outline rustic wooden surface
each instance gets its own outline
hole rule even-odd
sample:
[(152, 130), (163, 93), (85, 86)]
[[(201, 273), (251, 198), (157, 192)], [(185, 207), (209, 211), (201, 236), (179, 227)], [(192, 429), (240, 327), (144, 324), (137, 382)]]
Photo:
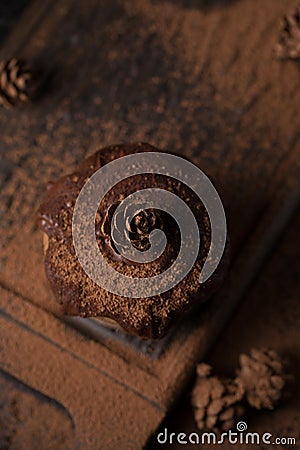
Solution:
[[(48, 74), (48, 88), (41, 100), (23, 109), (0, 112), (1, 148), (2, 159), (0, 172), (1, 196), (1, 243), (0, 278), (2, 289), (1, 312), (3, 337), (8, 351), (0, 353), (1, 368), (31, 385), (34, 358), (29, 356), (45, 344), (45, 352), (53, 352), (64, 367), (82, 360), (81, 376), (73, 380), (67, 391), (63, 392), (63, 381), (68, 379), (68, 371), (60, 381), (52, 387), (48, 380), (52, 365), (40, 361), (37, 369), (40, 376), (38, 386), (31, 386), (54, 398), (70, 411), (81, 443), (85, 449), (102, 444), (103, 448), (112, 448), (119, 441), (131, 448), (140, 448), (155, 429), (190, 377), (196, 360), (204, 356), (252, 281), (296, 208), (299, 200), (299, 66), (292, 63), (280, 63), (271, 57), (281, 15), (294, 3), (276, 1), (196, 2), (190, 0), (109, 2), (103, 1), (49, 0), (32, 4), (1, 49), (3, 57), (15, 54), (28, 58), (45, 68)], [(184, 324), (177, 330), (166, 352), (156, 361), (122, 348), (121, 344), (107, 340), (101, 345), (83, 336), (58, 319), (43, 270), (41, 238), (31, 219), (41, 200), (46, 182), (72, 170), (82, 158), (105, 144), (140, 140), (187, 155), (212, 178), (224, 201), (232, 244), (233, 266), (223, 290), (195, 323)], [(85, 376), (90, 379), (93, 370), (98, 373), (94, 393), (86, 392), (88, 401), (97, 391), (97, 404), (87, 412), (71, 395), (72, 386), (78, 390)], [(112, 422), (116, 410), (114, 398), (104, 398), (111, 407), (102, 411), (100, 392), (108, 383), (118, 385), (122, 416)], [(142, 417), (138, 408), (126, 418), (128, 400), (147, 404), (148, 412)], [(139, 428), (139, 415), (144, 427), (140, 437), (133, 444), (131, 422)], [(16, 346), (21, 357), (17, 359), (12, 356)], [(36, 334), (36, 338), (28, 338), (28, 348), (26, 333)], [(71, 360), (64, 363), (65, 352)], [(114, 429), (114, 444), (110, 433)]]

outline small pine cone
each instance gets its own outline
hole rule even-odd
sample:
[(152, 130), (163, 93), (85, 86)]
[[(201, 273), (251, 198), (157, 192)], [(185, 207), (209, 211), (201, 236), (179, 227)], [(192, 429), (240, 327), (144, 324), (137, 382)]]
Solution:
[(238, 378), (244, 387), (247, 401), (253, 407), (257, 409), (273, 409), (281, 398), (283, 389), (288, 378), (284, 371), (284, 366), (283, 362), (279, 356), (275, 351), (266, 349), (262, 350), (252, 349), (249, 356), (244, 354), (240, 355), (240, 364), (241, 368), (238, 372)]
[(300, 58), (300, 3), (291, 14), (284, 16), (283, 20), (283, 24), (281, 32), (279, 36), (279, 41), (274, 49), (275, 55), (278, 59), (296, 59)]
[(159, 210), (151, 209), (146, 209), (148, 210), (143, 210), (133, 217), (132, 221), (126, 223), (126, 227), (133, 245), (138, 249), (142, 251), (148, 250), (150, 246), (149, 236), (151, 232), (155, 229), (163, 229), (164, 225), (163, 221), (162, 214)]
[(0, 62), (0, 105), (7, 107), (14, 106), (18, 104), (26, 102), (35, 96), (38, 90), (38, 79), (37, 74), (32, 71), (24, 61), (16, 58), (14, 58)]
[(192, 394), (192, 405), (194, 409), (194, 416), (199, 430), (226, 431), (233, 428), (238, 419), (242, 417), (244, 410), (241, 402), (244, 395), (244, 390), (242, 385), (238, 379), (221, 379), (215, 376), (211, 375), (211, 367), (203, 363), (197, 366), (197, 379)]
[[(149, 235), (155, 229), (163, 229), (164, 225), (164, 222), (162, 214), (159, 210), (151, 209), (143, 210), (136, 214), (130, 222), (126, 220), (125, 226), (125, 230), (133, 246), (142, 251), (148, 250), (150, 246)], [(101, 226), (101, 234), (106, 237), (111, 241), (111, 225), (113, 216), (120, 202), (115, 202), (107, 210)], [(122, 231), (118, 229), (118, 218), (115, 218), (114, 225), (117, 232), (114, 235), (115, 239), (118, 235), (118, 231), (121, 235)], [(126, 211), (125, 216), (126, 218)]]

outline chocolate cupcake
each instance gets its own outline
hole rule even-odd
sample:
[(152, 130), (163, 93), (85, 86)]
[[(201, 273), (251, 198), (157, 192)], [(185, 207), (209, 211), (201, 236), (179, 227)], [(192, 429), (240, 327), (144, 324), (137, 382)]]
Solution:
[[(161, 151), (145, 143), (112, 146), (101, 149), (84, 161), (75, 172), (62, 178), (55, 183), (49, 184), (45, 198), (36, 215), (36, 223), (44, 233), (45, 266), (47, 277), (56, 299), (59, 303), (63, 314), (90, 317), (105, 318), (129, 332), (143, 338), (157, 339), (163, 337), (172, 325), (190, 308), (203, 302), (217, 289), (224, 277), (228, 263), (227, 249), (214, 272), (205, 283), (199, 283), (199, 277), (209, 252), (211, 240), (211, 226), (209, 216), (203, 204), (193, 190), (177, 179), (157, 173), (140, 173), (118, 181), (101, 199), (95, 218), (95, 238), (98, 248), (107, 264), (120, 274), (124, 275), (123, 279), (143, 279), (156, 276), (170, 269), (181, 251), (181, 232), (177, 221), (166, 211), (152, 207), (139, 210), (131, 220), (125, 223), (125, 230), (118, 230), (117, 209), (127, 197), (138, 191), (154, 187), (171, 193), (180, 198), (193, 213), (201, 238), (193, 266), (179, 283), (161, 293), (141, 298), (124, 296), (106, 289), (99, 285), (87, 274), (79, 260), (74, 243), (72, 231), (72, 223), (75, 205), (82, 188), (100, 168), (117, 159), (134, 154)], [(141, 254), (151, 248), (151, 232), (158, 230), (165, 235), (165, 248), (158, 258), (149, 262), (137, 262), (122, 254), (118, 245), (118, 237), (125, 233), (133, 248)]]

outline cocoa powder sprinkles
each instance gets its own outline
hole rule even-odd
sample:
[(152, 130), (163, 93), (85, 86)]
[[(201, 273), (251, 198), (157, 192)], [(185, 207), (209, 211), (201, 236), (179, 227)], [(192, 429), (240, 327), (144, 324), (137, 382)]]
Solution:
[(131, 154), (159, 150), (145, 143), (111, 146), (98, 151), (82, 163), (77, 171), (60, 179), (47, 190), (45, 199), (38, 211), (36, 217), (37, 224), (48, 237), (48, 247), (45, 254), (45, 263), (46, 273), (52, 289), (63, 313), (85, 317), (107, 317), (114, 320), (127, 331), (143, 338), (160, 338), (164, 336), (172, 324), (187, 310), (194, 304), (198, 304), (206, 300), (222, 281), (227, 263), (227, 251), (215, 273), (208, 281), (200, 285), (198, 280), (209, 249), (210, 241), (210, 227), (208, 215), (198, 197), (184, 184), (172, 178), (154, 174), (145, 174), (133, 176), (117, 183), (105, 196), (100, 203), (95, 222), (96, 237), (99, 248), (107, 262), (116, 270), (129, 277), (150, 277), (165, 271), (175, 260), (180, 247), (180, 232), (174, 219), (159, 210), (144, 211), (135, 217), (128, 229), (133, 243), (143, 249), (148, 247), (148, 234), (155, 228), (162, 228), (167, 238), (167, 245), (162, 255), (151, 263), (134, 263), (122, 257), (111, 244), (109, 233), (111, 218), (116, 207), (125, 197), (138, 190), (155, 186), (170, 191), (184, 200), (195, 216), (201, 235), (201, 244), (197, 259), (192, 269), (180, 283), (167, 292), (148, 298), (126, 298), (106, 291), (91, 280), (82, 268), (77, 258), (72, 239), (72, 215), (77, 196), (85, 183), (97, 169), (115, 159)]

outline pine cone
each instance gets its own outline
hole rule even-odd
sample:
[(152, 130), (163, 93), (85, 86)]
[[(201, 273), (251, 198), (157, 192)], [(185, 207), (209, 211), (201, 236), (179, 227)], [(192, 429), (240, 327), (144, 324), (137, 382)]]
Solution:
[(225, 431), (233, 428), (237, 420), (243, 415), (244, 411), (241, 402), (244, 395), (244, 390), (242, 385), (238, 379), (221, 379), (211, 375), (211, 367), (203, 363), (197, 366), (197, 378), (195, 386), (192, 393), (192, 404), (194, 408), (194, 416), (199, 430)]
[[(136, 214), (130, 222), (126, 221), (126, 231), (133, 246), (142, 251), (148, 250), (150, 247), (149, 234), (155, 229), (163, 229), (164, 225), (164, 222), (162, 214), (159, 210), (151, 209), (143, 210)], [(101, 234), (108, 238), (111, 244), (111, 224), (114, 213), (120, 202), (115, 202), (107, 210), (101, 226)], [(117, 229), (117, 219), (114, 224)], [(116, 232), (114, 236), (115, 238), (117, 233)]]
[(300, 3), (291, 14), (284, 16), (283, 23), (283, 28), (281, 32), (279, 37), (279, 41), (275, 47), (275, 56), (279, 59), (296, 59), (300, 58)]
[(247, 400), (250, 405), (257, 409), (274, 409), (275, 406), (281, 398), (283, 389), (288, 378), (284, 372), (284, 365), (280, 357), (275, 351), (266, 349), (262, 350), (252, 349), (249, 356), (244, 354), (240, 355), (240, 364), (241, 368), (238, 372), (238, 378), (244, 387)]
[(38, 89), (37, 74), (32, 71), (23, 60), (20, 60), (16, 58), (12, 58), (12, 59), (0, 62), (0, 105), (7, 107), (14, 106), (18, 104), (23, 103), (34, 97)]

